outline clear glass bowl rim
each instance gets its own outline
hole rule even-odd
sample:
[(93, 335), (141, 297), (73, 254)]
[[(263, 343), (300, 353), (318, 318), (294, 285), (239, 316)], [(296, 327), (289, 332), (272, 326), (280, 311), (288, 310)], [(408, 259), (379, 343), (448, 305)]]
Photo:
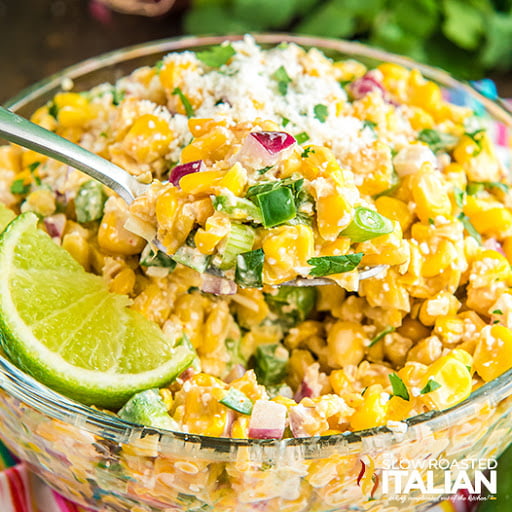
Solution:
[[(386, 426), (355, 432), (348, 432), (336, 435), (272, 440), (218, 438), (172, 431), (138, 425), (76, 402), (53, 391), (26, 374), (0, 355), (0, 387), (9, 395), (52, 418), (78, 427), (90, 433), (120, 443), (127, 443), (136, 438), (142, 438), (150, 434), (158, 434), (162, 443), (166, 440), (209, 447), (227, 454), (240, 446), (264, 447), (278, 453), (288, 446), (294, 446), (302, 448), (316, 458), (337, 448), (343, 448), (344, 452), (359, 451), (363, 440), (377, 446), (405, 439), (421, 439), (425, 431), (435, 432), (453, 425), (464, 423), (465, 419), (478, 414), (484, 405), (495, 406), (512, 394), (512, 369), (476, 390), (467, 400), (447, 410), (429, 412), (404, 420), (408, 427), (406, 434), (398, 434)], [(214, 45), (226, 40), (240, 40), (244, 35), (227, 36), (183, 37), (158, 40), (119, 49), (82, 61), (28, 87), (5, 103), (8, 108), (17, 111), (59, 87), (64, 78), (73, 80), (102, 69), (142, 57)], [(303, 46), (338, 52), (345, 57), (365, 58), (396, 63), (406, 67), (419, 69), (425, 77), (436, 81), (446, 87), (461, 89), (484, 105), (489, 114), (512, 129), (512, 115), (501, 99), (492, 100), (479, 93), (471, 84), (458, 81), (445, 71), (418, 63), (409, 58), (393, 54), (355, 42), (322, 38), (277, 33), (252, 35), (259, 44), (278, 44), (282, 42), (291, 42)]]

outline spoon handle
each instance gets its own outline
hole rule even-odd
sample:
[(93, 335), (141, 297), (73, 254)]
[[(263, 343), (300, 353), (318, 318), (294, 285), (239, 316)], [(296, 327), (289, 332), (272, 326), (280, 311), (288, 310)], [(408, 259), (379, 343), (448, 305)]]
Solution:
[(79, 170), (116, 192), (128, 205), (146, 189), (147, 185), (141, 183), (126, 171), (112, 163), (74, 143), (8, 110), (0, 105), (0, 136), (6, 140), (50, 157)]

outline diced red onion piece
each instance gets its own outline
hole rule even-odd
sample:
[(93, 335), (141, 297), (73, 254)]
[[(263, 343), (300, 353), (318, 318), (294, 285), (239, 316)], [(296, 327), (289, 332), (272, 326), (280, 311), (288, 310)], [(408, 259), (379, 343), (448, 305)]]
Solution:
[(210, 293), (216, 295), (232, 295), (236, 294), (237, 290), (237, 285), (234, 281), (210, 274), (204, 273), (202, 276), (202, 281), (200, 289), (206, 293)]
[(353, 82), (349, 87), (350, 92), (352, 96), (356, 99), (361, 99), (369, 93), (375, 91), (380, 91), (384, 96), (386, 91), (381, 83), (377, 78), (375, 72), (369, 71), (364, 75)]
[(262, 131), (260, 132), (251, 132), (248, 137), (252, 137), (271, 155), (275, 155), (288, 148), (296, 142), (295, 138), (286, 132), (268, 131)]
[(505, 252), (500, 242), (494, 238), (489, 238), (483, 244), (486, 249), (497, 251), (499, 253), (504, 256), (506, 256)]
[(292, 433), (295, 438), (306, 437), (310, 435), (305, 428), (305, 425), (310, 424), (315, 422), (312, 416), (312, 409), (300, 404), (296, 406), (290, 407), (289, 412), (289, 419), (290, 429)]
[(60, 213), (44, 218), (44, 222), (46, 229), (48, 233), (52, 238), (56, 238), (61, 239), (65, 228), (66, 222), (66, 217), (64, 213)]
[(287, 410), (284, 405), (274, 402), (266, 400), (257, 400), (254, 404), (249, 425), (249, 437), (256, 439), (279, 439), (283, 436), (286, 425), (286, 416)]
[(228, 408), (226, 415), (225, 423), (224, 428), (222, 435), (222, 437), (231, 437), (231, 432), (233, 423), (235, 419), (235, 414), (233, 410), (229, 409)]
[(176, 186), (179, 186), (179, 182), (182, 177), (186, 175), (206, 170), (204, 163), (201, 159), (197, 161), (190, 162), (183, 164), (177, 165), (171, 170), (169, 178), (169, 182)]
[(313, 398), (315, 394), (314, 389), (310, 386), (306, 380), (303, 380), (300, 386), (297, 390), (294, 396), (294, 400), (298, 403), (304, 398)]

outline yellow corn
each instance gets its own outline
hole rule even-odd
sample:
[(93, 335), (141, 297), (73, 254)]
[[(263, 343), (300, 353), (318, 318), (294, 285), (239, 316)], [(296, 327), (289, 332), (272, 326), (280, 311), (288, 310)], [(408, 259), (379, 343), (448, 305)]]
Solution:
[(337, 81), (351, 81), (356, 79), (362, 76), (366, 73), (367, 68), (361, 63), (355, 60), (346, 60), (333, 63), (332, 67), (335, 77)]
[(512, 235), (512, 212), (506, 207), (499, 203), (490, 203), (479, 199), (472, 196), (468, 196), (464, 211), (469, 217), (471, 222), (478, 232), (486, 236), (496, 238), (501, 240), (508, 236)]
[(98, 232), (98, 244), (103, 250), (109, 253), (125, 255), (131, 255), (140, 253), (147, 243), (144, 239), (125, 229), (124, 225), (127, 219), (128, 214), (121, 210), (115, 209), (107, 210), (102, 220)]
[(264, 282), (271, 284), (278, 284), (293, 278), (296, 273), (295, 268), (307, 266), (307, 260), (313, 256), (314, 250), (314, 235), (312, 230), (309, 226), (303, 225), (298, 225), (294, 226), (282, 226), (275, 228), (269, 229), (262, 242), (262, 247), (265, 253), (264, 272)]
[(315, 361), (310, 351), (296, 348), (291, 351), (288, 363), (288, 370), (289, 368), (287, 379), (288, 384), (294, 389), (302, 383), (306, 371)]
[(179, 296), (174, 306), (174, 313), (186, 332), (193, 346), (197, 348), (200, 344), (202, 340), (203, 330), (203, 326), (207, 304), (207, 300), (205, 300), (196, 294), (184, 294)]
[(219, 186), (228, 190), (237, 196), (241, 196), (247, 183), (247, 172), (238, 161), (234, 166), (229, 169), (219, 182)]
[(309, 145), (305, 147), (307, 157), (302, 158), (302, 163), (300, 171), (305, 178), (309, 180), (313, 180), (320, 176), (328, 176), (335, 171), (339, 171), (340, 167), (332, 151), (326, 147), (314, 145)]
[(67, 128), (82, 128), (86, 123), (92, 119), (94, 113), (86, 97), (77, 93), (66, 92), (55, 95), (54, 102), (57, 108), (57, 116), (60, 126)]
[(168, 295), (167, 290), (156, 283), (148, 284), (141, 293), (135, 297), (133, 304), (131, 307), (142, 314), (149, 319), (161, 325), (167, 320), (171, 310), (171, 304)]
[(189, 174), (182, 177), (179, 183), (180, 187), (184, 192), (195, 195), (195, 196), (215, 194), (215, 192), (219, 186), (222, 179), (226, 174), (226, 171), (210, 170)]
[(389, 396), (385, 392), (381, 384), (375, 384), (369, 386), (366, 390), (363, 397), (363, 405), (350, 417), (350, 424), (353, 430), (362, 430), (386, 424), (387, 420), (389, 404)]
[(194, 236), (194, 241), (197, 248), (201, 253), (208, 255), (213, 254), (218, 243), (229, 233), (231, 224), (229, 217), (221, 212), (215, 212), (212, 216), (207, 219), (204, 228), (199, 228)]
[(0, 170), (10, 170), (15, 173), (19, 173), (22, 168), (22, 152), (20, 148), (16, 146), (12, 145), (5, 145), (0, 147)]
[(482, 379), (487, 382), (497, 377), (512, 367), (512, 332), (508, 328), (501, 325), (497, 325), (483, 329), (478, 340), (474, 354), (473, 361), (473, 366)]
[(335, 393), (339, 395), (343, 395), (344, 393), (352, 391), (353, 387), (353, 380), (349, 378), (347, 374), (342, 368), (338, 370), (333, 370), (329, 376), (329, 381)]
[(435, 115), (438, 111), (440, 106), (443, 102), (441, 90), (439, 86), (433, 82), (425, 80), (417, 69), (412, 69), (409, 75), (408, 86), (408, 99), (410, 104), (420, 107), (430, 114)]
[(185, 163), (199, 160), (214, 161), (223, 159), (226, 155), (229, 149), (228, 141), (229, 139), (227, 130), (221, 126), (213, 128), (210, 132), (196, 138), (187, 146), (181, 151), (181, 162)]
[(413, 216), (405, 202), (390, 196), (381, 196), (376, 199), (375, 204), (378, 212), (385, 217), (399, 222), (403, 233), (409, 228), (413, 220)]
[(397, 329), (397, 332), (404, 336), (409, 338), (414, 341), (418, 341), (428, 336), (431, 331), (416, 319), (414, 319), (408, 316), (403, 319), (402, 325)]
[(438, 358), (428, 369), (420, 385), (422, 390), (427, 384), (429, 380), (432, 380), (441, 386), (429, 393), (422, 394), (422, 399), (428, 404), (438, 409), (445, 409), (453, 406), (467, 398), (471, 392), (472, 388), (472, 377), (465, 364), (459, 359), (450, 354)]
[(169, 151), (169, 145), (172, 139), (172, 132), (167, 121), (155, 115), (149, 114), (145, 114), (138, 118), (133, 124), (124, 138), (122, 144), (125, 151), (139, 163), (150, 163), (163, 156)]
[(407, 361), (421, 363), (427, 365), (431, 364), (440, 357), (443, 349), (443, 346), (440, 340), (435, 336), (430, 336), (423, 339), (416, 343), (409, 351), (407, 355)]
[(338, 237), (336, 240), (323, 244), (320, 250), (320, 256), (330, 256), (343, 255), (348, 253), (351, 245), (351, 240), (347, 237)]
[(251, 328), (261, 323), (269, 314), (269, 308), (264, 295), (260, 290), (250, 288), (244, 289), (239, 287), (237, 294), (233, 297), (233, 301), (235, 304), (237, 319), (241, 326), (247, 328)]
[(56, 129), (58, 124), (56, 119), (49, 112), (48, 106), (42, 106), (35, 111), (32, 115), (30, 119), (33, 123), (37, 124), (53, 132)]
[(72, 255), (75, 260), (83, 266), (85, 270), (90, 271), (90, 253), (89, 244), (86, 238), (77, 232), (72, 232), (64, 235), (62, 241), (62, 247), (68, 251)]
[(430, 164), (424, 163), (420, 171), (411, 177), (412, 194), (416, 207), (416, 212), (418, 216), (423, 222), (427, 222), (432, 219), (438, 216), (442, 216), (447, 217), (451, 215), (452, 205), (449, 197), (439, 173), (433, 170)]
[(464, 134), (460, 139), (457, 145), (453, 151), (453, 156), (456, 162), (460, 164), (465, 164), (470, 162), (480, 151), (480, 146), (470, 137)]
[(337, 321), (328, 331), (327, 338), (329, 365), (334, 368), (342, 368), (347, 365), (356, 365), (360, 363), (364, 356), (364, 348), (370, 341), (364, 329), (359, 323), (348, 321)]
[(382, 74), (382, 82), (385, 88), (402, 101), (406, 100), (406, 88), (410, 73), (410, 71), (406, 68), (397, 64), (391, 63), (382, 63), (377, 68)]
[(316, 203), (317, 216), (316, 219), (318, 232), (323, 239), (330, 241), (335, 241), (340, 232), (351, 222), (353, 215), (353, 207), (344, 196), (336, 192), (336, 193), (318, 197)]
[(225, 119), (201, 118), (190, 118), (188, 121), (188, 127), (191, 133), (195, 137), (199, 137), (207, 134), (215, 128), (219, 126), (226, 126), (227, 123)]
[(233, 423), (231, 429), (231, 437), (239, 439), (245, 439), (249, 438), (249, 424), (250, 418), (246, 416), (239, 416)]
[(455, 260), (457, 256), (457, 250), (453, 242), (443, 239), (439, 243), (435, 251), (428, 255), (425, 259), (422, 266), (421, 271), (422, 276), (427, 277), (432, 277), (443, 273)]
[(22, 211), (33, 211), (43, 216), (48, 216), (54, 213), (56, 209), (55, 197), (52, 191), (45, 189), (38, 189), (28, 195), (22, 207)]
[(465, 329), (464, 320), (455, 315), (443, 315), (435, 319), (435, 321), (433, 333), (439, 337), (445, 346), (453, 346), (461, 340)]
[(192, 59), (190, 60), (185, 60), (178, 62), (174, 60), (167, 60), (162, 67), (159, 73), (160, 82), (164, 88), (171, 93), (176, 87), (180, 87), (182, 85), (183, 75), (187, 72), (197, 70), (197, 63)]
[(117, 273), (109, 284), (110, 291), (115, 293), (122, 294), (130, 294), (133, 290), (135, 285), (136, 277), (134, 272), (130, 267), (125, 267), (118, 273)]
[(434, 117), (423, 109), (419, 107), (415, 106), (411, 106), (410, 109), (409, 121), (413, 129), (419, 131), (425, 129), (430, 129), (434, 128), (435, 124)]
[(400, 421), (404, 420), (409, 417), (414, 404), (414, 400), (405, 400), (400, 397), (396, 396), (392, 396), (388, 403), (388, 420), (396, 421)]

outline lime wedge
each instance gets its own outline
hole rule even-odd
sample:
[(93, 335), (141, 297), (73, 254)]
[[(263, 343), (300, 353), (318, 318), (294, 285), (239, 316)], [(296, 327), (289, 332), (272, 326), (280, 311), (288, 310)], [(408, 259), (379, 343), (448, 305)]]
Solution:
[(173, 340), (163, 334), (159, 326), (129, 308), (129, 297), (110, 293), (101, 277), (88, 273), (62, 248), (55, 244), (47, 234), (37, 228), (38, 218), (32, 213), (28, 212), (21, 215), (9, 224), (0, 238), (0, 338), (5, 353), (18, 366), (41, 382), (65, 395), (88, 405), (116, 409), (137, 392), (166, 385), (191, 364), (195, 356), (184, 339)]

